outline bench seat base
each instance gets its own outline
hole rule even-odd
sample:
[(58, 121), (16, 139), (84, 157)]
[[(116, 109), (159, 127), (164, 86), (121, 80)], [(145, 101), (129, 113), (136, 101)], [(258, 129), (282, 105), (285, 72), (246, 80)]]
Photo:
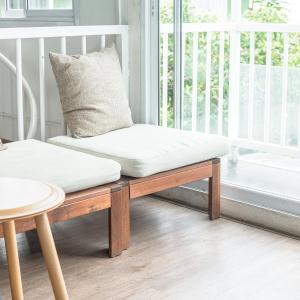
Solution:
[[(127, 211), (128, 209), (127, 205), (123, 203), (123, 191), (121, 185), (113, 183), (98, 187), (88, 189), (78, 192), (67, 194), (65, 202), (58, 208), (48, 214), (49, 222), (53, 223), (70, 220), (70, 219), (105, 209), (108, 209), (109, 213), (109, 256), (114, 257), (121, 254), (122, 250), (124, 249), (122, 237), (127, 234), (123, 230), (129, 227), (124, 224), (122, 215), (127, 215), (126, 209)], [(16, 220), (16, 232), (19, 233), (31, 231), (37, 229), (33, 217)], [(3, 228), (0, 222), (0, 237), (3, 237)], [(28, 234), (32, 237), (34, 235)]]
[[(126, 199), (123, 203), (127, 203), (127, 199), (134, 199), (168, 189), (203, 179), (208, 179), (209, 189), (209, 210), (208, 212), (210, 220), (214, 220), (220, 218), (220, 169), (221, 163), (219, 158), (215, 158), (203, 162), (152, 175), (147, 177), (139, 178), (124, 176), (117, 182), (123, 186), (123, 198)], [(122, 213), (127, 212), (129, 216), (123, 216), (124, 220), (128, 220), (128, 223), (123, 224), (128, 228), (124, 230), (126, 234), (123, 238), (123, 249), (127, 249), (129, 245), (130, 239), (129, 210), (124, 209)]]

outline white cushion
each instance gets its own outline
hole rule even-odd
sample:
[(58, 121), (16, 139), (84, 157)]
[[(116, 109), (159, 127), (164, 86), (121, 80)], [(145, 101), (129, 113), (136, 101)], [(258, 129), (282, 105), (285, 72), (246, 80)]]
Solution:
[(0, 152), (0, 177), (14, 177), (37, 180), (55, 184), (63, 188), (66, 193), (73, 192), (115, 181), (120, 178), (120, 165), (114, 161), (106, 159), (96, 158), (96, 157), (34, 140), (26, 140), (7, 144), (8, 149)]
[(149, 175), (218, 157), (225, 155), (228, 149), (227, 140), (226, 138), (214, 135), (208, 135), (174, 129), (158, 127), (160, 126), (138, 124), (131, 127), (110, 132), (100, 136), (80, 139), (75, 139), (71, 137), (63, 136), (52, 138), (47, 141), (53, 144), (91, 154), (100, 157), (113, 159), (121, 164), (122, 168), (121, 174), (136, 177), (144, 177)]

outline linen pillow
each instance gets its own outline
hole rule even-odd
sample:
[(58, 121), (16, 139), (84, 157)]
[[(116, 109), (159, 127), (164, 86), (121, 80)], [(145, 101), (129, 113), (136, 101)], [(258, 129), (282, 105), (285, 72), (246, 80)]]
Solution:
[(52, 67), (58, 86), (64, 117), (72, 136), (76, 138), (96, 136), (114, 130), (132, 126), (133, 124), (130, 110), (118, 57), (115, 47), (102, 49), (100, 52), (95, 52), (84, 55), (67, 55), (49, 52)]

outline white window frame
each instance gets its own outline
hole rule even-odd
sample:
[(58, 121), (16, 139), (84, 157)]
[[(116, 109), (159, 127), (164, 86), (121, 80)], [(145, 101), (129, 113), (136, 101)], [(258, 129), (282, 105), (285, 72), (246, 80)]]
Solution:
[(0, 19), (0, 23), (7, 23), (9, 24), (13, 22), (29, 22), (38, 25), (42, 23), (47, 23), (51, 24), (52, 23), (56, 24), (77, 25), (79, 17), (79, 0), (72, 0), (73, 9), (28, 9), (28, 0), (23, 0), (25, 9), (12, 9), (12, 10), (8, 8), (8, 0), (2, 0), (4, 5), (4, 11), (1, 15)]
[(159, 0), (150, 0), (148, 1), (142, 1), (141, 8), (141, 42), (141, 87), (142, 99), (144, 99), (141, 114), (143, 123), (159, 125)]
[(23, 9), (9, 9), (9, 5), (8, 4), (9, 0), (3, 0), (4, 4), (3, 2), (4, 8), (4, 12), (2, 14), (3, 17), (6, 18), (24, 18), (25, 16), (25, 10)]
[[(142, 12), (142, 16), (141, 18), (144, 22), (142, 28), (142, 40), (141, 42), (143, 51), (142, 52), (142, 88), (143, 96), (145, 100), (144, 117), (145, 122), (158, 125), (160, 112), (159, 81), (160, 56), (159, 54), (160, 34), (159, 25), (160, 27), (159, 19), (160, 9), (159, 0), (150, 0), (143, 4), (141, 8)], [(181, 128), (182, 111), (181, 106), (181, 35), (181, 10), (182, 0), (174, 0), (174, 34), (175, 38), (174, 43), (174, 55), (176, 55), (175, 63), (174, 94), (174, 123), (176, 128)]]

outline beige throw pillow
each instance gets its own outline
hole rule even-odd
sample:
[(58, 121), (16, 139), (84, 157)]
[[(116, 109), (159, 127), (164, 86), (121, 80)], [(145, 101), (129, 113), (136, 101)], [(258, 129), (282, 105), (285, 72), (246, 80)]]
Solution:
[(65, 119), (72, 136), (78, 138), (96, 136), (114, 130), (122, 128), (129, 127), (133, 125), (131, 114), (124, 84), (120, 65), (118, 55), (114, 47), (102, 49), (100, 52), (96, 52), (85, 55), (77, 55), (73, 56), (54, 53), (49, 54), (52, 67), (57, 83), (59, 90), (61, 102)]

